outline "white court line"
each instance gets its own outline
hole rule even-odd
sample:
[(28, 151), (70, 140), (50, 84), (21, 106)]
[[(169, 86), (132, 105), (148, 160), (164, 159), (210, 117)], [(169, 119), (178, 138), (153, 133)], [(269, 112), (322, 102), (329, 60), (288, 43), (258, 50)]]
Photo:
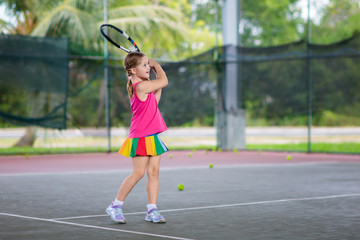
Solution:
[(120, 232), (149, 236), (155, 237), (172, 239), (183, 240), (193, 240), (193, 239), (177, 237), (173, 236), (164, 235), (148, 233), (142, 232), (125, 230), (112, 228), (103, 227), (91, 225), (74, 223), (70, 222), (60, 221), (56, 220), (48, 219), (33, 217), (26, 216), (13, 214), (5, 213), (0, 212), (0, 215), (14, 217), (25, 219), (35, 220), (40, 221), (55, 223), (69, 225), (81, 227), (97, 229), (104, 230)]
[[(179, 211), (200, 210), (204, 209), (223, 208), (228, 207), (245, 206), (276, 203), (286, 202), (299, 201), (317, 200), (328, 199), (341, 198), (350, 197), (355, 197), (360, 196), (360, 193), (355, 193), (351, 194), (334, 195), (326, 196), (312, 197), (304, 198), (300, 198), (282, 199), (278, 200), (260, 201), (257, 202), (239, 203), (232, 204), (216, 205), (200, 207), (182, 208), (175, 209), (161, 210), (161, 212), (174, 212)], [(83, 218), (102, 217), (107, 216), (109, 215), (104, 214), (102, 215), (97, 215), (79, 216), (63, 218), (57, 218), (52, 220), (55, 220), (79, 219)], [(126, 213), (123, 215), (132, 215), (145, 214), (145, 212), (135, 212), (131, 213)]]

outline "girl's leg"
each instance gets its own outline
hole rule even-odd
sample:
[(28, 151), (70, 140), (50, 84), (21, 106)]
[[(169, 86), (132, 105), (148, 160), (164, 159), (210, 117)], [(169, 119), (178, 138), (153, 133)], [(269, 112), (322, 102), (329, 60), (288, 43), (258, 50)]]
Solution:
[(132, 189), (140, 179), (144, 176), (145, 170), (148, 165), (150, 157), (148, 156), (137, 156), (132, 158), (133, 167), (133, 171), (132, 172), (122, 183), (118, 191), (116, 199), (120, 201), (124, 201), (127, 196)]
[(149, 162), (147, 168), (147, 178), (148, 176), (147, 185), (148, 198), (147, 213), (145, 219), (147, 221), (157, 223), (165, 223), (166, 221), (165, 219), (159, 212), (156, 205), (159, 189), (159, 174), (160, 156), (161, 155), (157, 156), (150, 157)]
[(146, 171), (147, 171), (147, 185), (148, 199), (148, 203), (151, 204), (156, 204), (157, 202), (158, 195), (159, 189), (159, 168), (161, 156), (159, 155), (157, 156), (153, 156), (149, 159)]

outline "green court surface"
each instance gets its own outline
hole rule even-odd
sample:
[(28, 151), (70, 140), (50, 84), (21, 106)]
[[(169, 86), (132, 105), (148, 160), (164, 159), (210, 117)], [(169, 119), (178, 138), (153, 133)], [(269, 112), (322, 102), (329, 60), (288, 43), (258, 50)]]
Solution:
[[(146, 187), (146, 176), (137, 184), (126, 200), (124, 209), (127, 225), (115, 224), (105, 212), (106, 208), (114, 198), (120, 183), (131, 172), (131, 165), (124, 163), (131, 160), (111, 154), (95, 155), (99, 165), (102, 161), (105, 166), (101, 169), (89, 155), (33, 156), (27, 159), (16, 157), (0, 158), (1, 173), (0, 178), (0, 239), (170, 239), (357, 239), (360, 235), (360, 156), (293, 154), (291, 160), (286, 159), (287, 153), (255, 152), (223, 153), (198, 151), (189, 157), (187, 152), (178, 152), (164, 154), (160, 172), (160, 189), (158, 207), (168, 223), (162, 224), (147, 223), (144, 219), (147, 200)], [(87, 162), (96, 168), (84, 167), (80, 169), (76, 162)], [(22, 170), (25, 161), (29, 161), (28, 171)], [(176, 188), (179, 183), (184, 184), (184, 190), (180, 191)], [(67, 160), (73, 162), (76, 169), (67, 164)], [(210, 160), (215, 167), (209, 169)], [(11, 169), (8, 160), (14, 165)]]

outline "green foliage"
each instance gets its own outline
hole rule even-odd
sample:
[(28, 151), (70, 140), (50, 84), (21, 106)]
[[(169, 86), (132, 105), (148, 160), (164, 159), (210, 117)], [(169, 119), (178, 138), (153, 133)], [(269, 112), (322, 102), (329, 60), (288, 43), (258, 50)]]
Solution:
[[(359, 126), (360, 124), (360, 118), (357, 116), (346, 115), (341, 113), (336, 113), (332, 111), (329, 110), (325, 110), (314, 116), (313, 121), (314, 125), (317, 126)], [(356, 109), (356, 107), (353, 108)]]
[(1, 19), (0, 20), (0, 34), (10, 33), (9, 32), (11, 31), (12, 25), (9, 23)]
[(205, 29), (215, 33), (216, 29), (215, 20), (216, 14), (216, 8), (218, 8), (218, 15), (219, 13), (218, 19), (220, 22), (221, 18), (221, 8), (218, 6), (220, 1), (216, 0), (201, 1), (197, 0), (188, 0), (192, 7), (192, 9), (186, 13), (190, 16), (190, 23), (192, 28), (197, 29)]
[[(109, 12), (109, 22), (126, 29), (135, 36), (142, 51), (154, 58), (179, 60), (199, 54), (215, 45), (215, 1), (183, 0), (140, 0), (136, 1), (124, 0), (108, 0)], [(243, 77), (251, 80), (243, 83), (243, 105), (247, 112), (247, 124), (252, 126), (257, 125), (306, 125), (306, 78), (304, 61), (293, 61), (285, 64), (281, 61), (258, 63), (248, 62), (240, 66), (248, 70)], [(43, 36), (69, 36), (71, 40), (71, 55), (103, 55), (103, 41), (98, 29), (103, 20), (103, 8), (102, 1), (90, 0), (29, 0), (25, 1), (9, 0), (4, 2), (16, 16), (30, 12), (36, 24), (32, 34)], [(314, 84), (314, 110), (313, 123), (320, 126), (327, 125), (358, 125), (359, 113), (353, 109), (359, 109), (357, 92), (360, 87), (358, 72), (359, 62), (353, 59), (337, 60), (326, 59), (313, 61), (312, 72)], [(299, 0), (268, 0), (264, 1), (242, 1), (241, 30), (241, 41), (244, 46), (272, 46), (299, 40), (305, 37), (304, 29), (305, 23), (296, 4)], [(201, 86), (197, 78), (205, 78), (200, 73), (210, 71), (206, 67), (184, 75), (174, 70), (173, 90), (166, 89), (161, 108), (168, 120), (169, 125), (211, 125), (213, 121), (213, 97), (210, 90), (199, 95), (191, 95), (186, 91), (180, 93), (176, 89)], [(70, 72), (69, 95), (90, 82), (90, 88), (73, 98), (69, 98), (69, 126), (101, 126), (105, 124), (102, 110), (104, 87), (102, 83), (103, 78), (101, 70), (99, 76), (95, 76), (97, 71), (103, 66), (101, 61), (85, 62), (83, 67), (78, 61), (79, 72)], [(329, 43), (343, 39), (359, 29), (359, 5), (357, 0), (333, 0), (323, 11), (323, 16), (319, 25), (312, 24), (312, 43)], [(111, 96), (111, 117), (113, 125), (127, 126), (129, 117), (128, 101), (126, 91), (122, 91), (126, 80), (122, 71), (112, 71)], [(16, 99), (7, 99), (8, 104), (0, 104), (0, 109), (5, 110), (16, 106)], [(110, 47), (111, 56), (124, 57), (123, 53)], [(186, 78), (191, 75), (192, 85), (188, 83)], [(18, 111), (25, 111), (24, 107), (19, 107)], [(219, 8), (219, 18), (221, 21), (221, 9)], [(196, 103), (192, 103), (193, 98), (197, 98)], [(210, 55), (205, 60), (213, 59)], [(174, 107), (176, 102), (181, 107)], [(121, 67), (121, 62), (117, 63)]]
[[(211, 48), (214, 44), (214, 38), (212, 33), (205, 29), (204, 34), (197, 33), (203, 31), (198, 27), (196, 33), (187, 25), (190, 21), (188, 16), (181, 12), (190, 13), (190, 6), (185, 0), (181, 1), (176, 1), (170, 0), (153, 2), (155, 1), (112, 1), (110, 0), (108, 4), (109, 23), (117, 26), (125, 30), (138, 44), (141, 50), (153, 58), (169, 59), (178, 60)], [(63, 1), (57, 1), (58, 5), (49, 11), (40, 13), (39, 21), (32, 33), (35, 36), (66, 36), (70, 37), (70, 42), (71, 54), (78, 55), (103, 55), (103, 40), (99, 33), (99, 27), (103, 22), (103, 7), (102, 2), (91, 0), (87, 1), (79, 0), (65, 0)], [(115, 56), (123, 57), (123, 53), (117, 49), (110, 47), (110, 53)]]
[(358, 0), (331, 0), (329, 5), (323, 10), (323, 17), (322, 17), (319, 25), (312, 24), (311, 42), (319, 44), (328, 44), (340, 41), (344, 39), (348, 38), (352, 36), (354, 32), (360, 32), (360, 5)]
[(182, 126), (185, 127), (195, 127), (210, 126), (214, 126), (214, 117), (213, 115), (211, 116), (204, 116), (200, 118), (199, 117), (195, 118), (189, 122), (183, 124)]
[[(0, 111), (7, 113), (10, 113), (15, 114), (19, 116), (23, 115), (28, 112), (28, 108), (27, 110), (26, 105), (22, 100), (26, 98), (26, 92), (19, 90), (2, 87), (0, 83)], [(9, 127), (10, 123), (5, 121), (4, 120), (0, 118), (0, 127)]]
[(243, 46), (270, 46), (279, 45), (299, 40), (299, 39), (304, 38), (304, 34), (301, 30), (300, 26), (304, 25), (304, 22), (300, 15), (301, 10), (295, 7), (298, 0), (267, 0), (265, 1), (242, 1), (242, 10), (240, 27), (241, 37), (241, 42)]

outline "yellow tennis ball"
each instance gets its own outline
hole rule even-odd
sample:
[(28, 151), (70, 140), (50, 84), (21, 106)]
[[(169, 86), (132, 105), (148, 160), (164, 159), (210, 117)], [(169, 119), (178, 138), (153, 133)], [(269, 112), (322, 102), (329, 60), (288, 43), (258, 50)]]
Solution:
[(222, 152), (222, 148), (220, 148), (219, 147), (218, 152)]
[(29, 155), (27, 154), (25, 154), (25, 158), (29, 158)]
[(170, 154), (169, 157), (169, 159), (172, 159), (173, 157), (174, 156)]
[(179, 184), (178, 186), (178, 190), (181, 191), (185, 190), (184, 189), (184, 185), (183, 184)]
[(234, 154), (238, 155), (236, 154), (238, 154), (238, 150), (237, 149), (233, 149)]
[(188, 153), (188, 157), (191, 158), (192, 157), (192, 153)]
[(193, 149), (193, 152), (196, 153), (197, 151), (197, 149)]
[(292, 159), (291, 155), (288, 155), (287, 158), (287, 160), (291, 160)]
[(209, 166), (209, 168), (213, 168), (213, 163), (210, 163)]

